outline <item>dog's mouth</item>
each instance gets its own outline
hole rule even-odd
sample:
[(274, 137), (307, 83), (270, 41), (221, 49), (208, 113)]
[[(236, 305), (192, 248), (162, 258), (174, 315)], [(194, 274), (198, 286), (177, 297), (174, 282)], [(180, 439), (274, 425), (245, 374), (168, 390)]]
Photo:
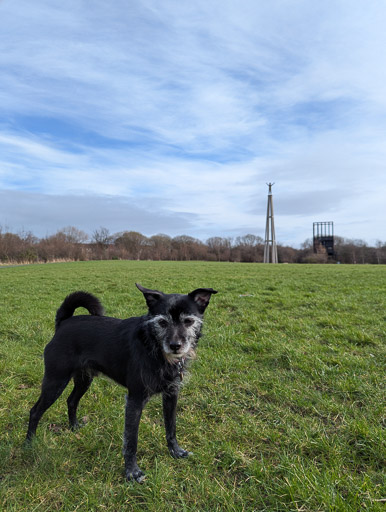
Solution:
[(186, 354), (183, 352), (164, 352), (164, 355), (168, 362), (176, 362), (182, 359)]

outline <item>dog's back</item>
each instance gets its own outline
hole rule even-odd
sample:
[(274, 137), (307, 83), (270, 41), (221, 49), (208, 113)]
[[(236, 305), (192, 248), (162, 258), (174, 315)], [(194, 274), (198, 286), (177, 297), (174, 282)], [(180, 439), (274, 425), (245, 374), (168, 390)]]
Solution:
[[(79, 291), (68, 295), (57, 311), (55, 322), (56, 331), (54, 336), (45, 348), (44, 355), (45, 367), (51, 371), (66, 372), (71, 375), (79, 371), (93, 375), (102, 373), (124, 386), (128, 386), (127, 378), (128, 374), (127, 368), (135, 358), (133, 354), (138, 352), (138, 339), (133, 334), (140, 323), (140, 318), (134, 317), (124, 320), (112, 317), (104, 316), (104, 309), (99, 299), (87, 292)], [(72, 315), (77, 308), (84, 308), (89, 311), (89, 315)]]

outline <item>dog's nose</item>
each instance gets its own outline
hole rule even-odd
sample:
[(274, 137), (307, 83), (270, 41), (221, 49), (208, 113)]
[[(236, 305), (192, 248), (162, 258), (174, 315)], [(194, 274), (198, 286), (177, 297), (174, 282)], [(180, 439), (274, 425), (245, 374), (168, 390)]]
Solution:
[(178, 352), (178, 351), (181, 347), (181, 342), (177, 341), (172, 341), (174, 342), (170, 343), (170, 349), (174, 352)]

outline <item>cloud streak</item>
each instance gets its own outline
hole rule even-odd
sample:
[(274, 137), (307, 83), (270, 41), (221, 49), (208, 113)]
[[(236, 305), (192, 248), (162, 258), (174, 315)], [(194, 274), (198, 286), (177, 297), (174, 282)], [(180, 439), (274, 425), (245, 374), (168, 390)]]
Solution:
[[(55, 233), (58, 229), (68, 226), (75, 226), (85, 231), (90, 235), (102, 226), (107, 226), (111, 233), (129, 230), (138, 230), (144, 234), (150, 235), (162, 232), (164, 228), (168, 226), (168, 232), (173, 236), (180, 234), (186, 229), (190, 231), (196, 217), (190, 213), (179, 212), (169, 213), (162, 205), (158, 205), (155, 210), (151, 201), (137, 203), (121, 196), (99, 196), (90, 194), (83, 196), (59, 195), (49, 195), (36, 193), (15, 191), (8, 192), (0, 192), (1, 210), (5, 228), (13, 229), (17, 226), (18, 230), (31, 231), (36, 235), (43, 237)], [(20, 204), (23, 204), (23, 211), (20, 211)], [(28, 225), (24, 223), (28, 218)]]

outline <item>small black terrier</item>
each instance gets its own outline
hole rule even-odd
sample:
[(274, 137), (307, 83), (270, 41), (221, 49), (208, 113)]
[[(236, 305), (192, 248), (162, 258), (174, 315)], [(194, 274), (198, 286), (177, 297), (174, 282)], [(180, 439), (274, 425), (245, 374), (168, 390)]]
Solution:
[[(135, 285), (143, 293), (148, 307), (147, 315), (123, 320), (104, 316), (104, 310), (99, 300), (89, 293), (80, 291), (70, 294), (59, 308), (56, 315), (56, 333), (44, 350), (45, 370), (40, 398), (31, 409), (27, 437), (27, 442), (34, 436), (39, 421), (45, 411), (56, 401), (73, 377), (74, 388), (67, 400), (70, 426), (73, 430), (79, 426), (76, 414), (79, 401), (89, 388), (94, 376), (103, 373), (128, 389), (126, 402), (123, 450), (126, 479), (141, 482), (145, 476), (138, 466), (136, 458), (139, 424), (143, 408), (153, 394), (163, 393), (163, 410), (167, 444), (171, 455), (176, 458), (188, 457), (189, 453), (178, 445), (176, 438), (176, 407), (180, 384), (188, 361), (194, 357), (196, 346), (201, 334), (203, 315), (211, 296), (218, 292), (210, 288), (197, 289), (187, 295), (169, 294)], [(85, 307), (91, 315), (72, 316), (77, 307)]]

